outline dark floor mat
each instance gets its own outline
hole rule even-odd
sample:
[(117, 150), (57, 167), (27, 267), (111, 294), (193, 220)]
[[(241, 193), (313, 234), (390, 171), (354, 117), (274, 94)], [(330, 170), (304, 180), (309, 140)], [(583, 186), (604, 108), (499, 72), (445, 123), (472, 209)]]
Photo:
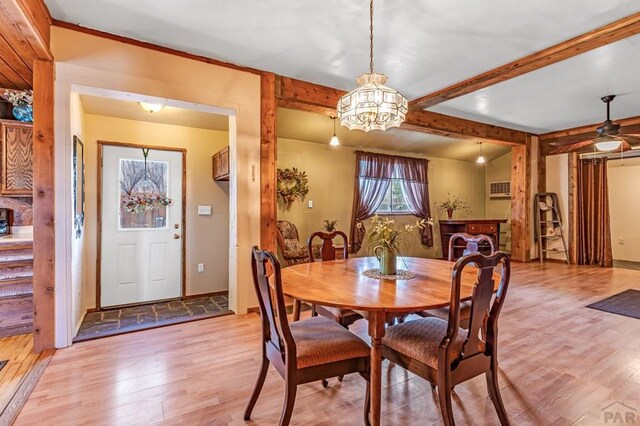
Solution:
[(612, 313), (629, 317), (640, 319), (640, 290), (630, 289), (589, 305), (587, 307), (600, 310), (606, 312)]
[(3, 369), (8, 362), (8, 360), (1, 360), (0, 363), (0, 372)]

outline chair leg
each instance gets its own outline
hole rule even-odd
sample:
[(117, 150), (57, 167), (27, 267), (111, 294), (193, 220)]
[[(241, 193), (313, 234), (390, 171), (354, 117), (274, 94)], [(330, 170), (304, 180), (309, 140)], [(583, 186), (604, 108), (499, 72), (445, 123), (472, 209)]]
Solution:
[(284, 404), (279, 425), (282, 426), (288, 426), (290, 422), (295, 401), (296, 397), (297, 388), (297, 384), (291, 380), (287, 380), (286, 386), (286, 392)]
[(497, 370), (497, 366), (493, 365), (491, 370), (486, 373), (487, 387), (491, 401), (492, 401), (498, 415), (500, 422), (502, 426), (506, 426), (510, 425), (510, 424), (506, 410), (502, 401), (498, 384)]
[(366, 426), (370, 426), (370, 383), (368, 379), (366, 382), (365, 400), (364, 403), (364, 422)]
[(299, 321), (300, 317), (301, 306), (301, 302), (299, 300), (295, 299), (294, 301), (293, 308), (293, 321)]
[(327, 388), (328, 386), (328, 380), (325, 378), (322, 379), (322, 384), (323, 388)]
[(313, 304), (311, 306), (311, 316), (314, 317), (318, 316), (318, 315), (317, 311), (316, 306), (317, 305)]
[(260, 394), (265, 381), (269, 365), (269, 361), (263, 353), (262, 363), (260, 369), (252, 394), (245, 410), (244, 416), (244, 420), (250, 420), (251, 414)]
[(451, 426), (455, 425), (451, 400), (451, 388), (449, 384), (446, 380), (443, 373), (438, 376), (437, 390), (441, 412), (443, 420), (445, 426)]

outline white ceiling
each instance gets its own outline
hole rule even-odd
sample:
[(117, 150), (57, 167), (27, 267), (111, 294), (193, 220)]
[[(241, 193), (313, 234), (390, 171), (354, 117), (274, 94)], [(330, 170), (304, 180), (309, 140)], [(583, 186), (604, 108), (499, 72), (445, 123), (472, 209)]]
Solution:
[(104, 97), (82, 94), (80, 97), (85, 113), (134, 120), (198, 128), (224, 131), (228, 131), (228, 117), (224, 116), (176, 107), (166, 106), (157, 112), (150, 113), (142, 109), (138, 102), (134, 102)]
[[(356, 76), (367, 70), (368, 61), (368, 2), (351, 0), (300, 1), (290, 0), (235, 1), (187, 0), (164, 2), (148, 0), (45, 0), (55, 18), (112, 33), (343, 89), (353, 89)], [(639, 11), (640, 1), (622, 0), (482, 0), (376, 0), (376, 70), (390, 75), (389, 84), (411, 98), (426, 94)], [(619, 117), (640, 115), (637, 91), (638, 79), (631, 78), (632, 70), (640, 70), (640, 45), (636, 39), (620, 42), (432, 108), (437, 111), (535, 131), (544, 131), (601, 121), (599, 97), (611, 93), (634, 93), (617, 99), (614, 109)]]
[[(450, 138), (393, 128), (386, 131), (372, 131), (367, 133), (360, 131), (353, 131), (337, 126), (337, 134), (342, 145), (362, 149), (380, 149), (396, 151), (406, 153), (423, 154), (440, 158), (448, 158), (469, 161), (475, 161), (480, 153), (480, 148), (475, 141)], [(277, 114), (277, 135), (282, 138), (314, 142), (328, 144), (333, 133), (333, 122), (330, 118), (323, 115), (301, 111), (279, 108)], [(482, 152), (486, 160), (489, 161), (510, 152), (510, 148), (492, 144), (482, 144)]]

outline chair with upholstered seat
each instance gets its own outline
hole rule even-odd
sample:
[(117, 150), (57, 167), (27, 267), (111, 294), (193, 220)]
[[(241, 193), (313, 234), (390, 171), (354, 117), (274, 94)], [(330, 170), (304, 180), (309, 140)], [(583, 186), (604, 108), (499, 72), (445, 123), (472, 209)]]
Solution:
[(276, 223), (278, 247), (287, 266), (309, 262), (309, 250), (299, 242), (299, 235), (296, 226), (291, 222), (283, 220), (278, 220)]
[[(348, 239), (345, 233), (338, 231), (327, 233), (318, 231), (314, 233), (309, 237), (307, 246), (310, 254), (310, 262), (316, 261), (312, 249), (314, 240), (319, 237), (322, 241), (322, 245), (320, 249), (321, 260), (324, 261), (336, 260), (336, 250), (333, 244), (334, 238), (341, 237), (343, 249), (343, 258), (348, 260)], [(318, 305), (312, 305), (312, 316), (318, 314), (334, 320), (344, 327), (347, 328), (357, 320), (364, 317), (352, 310)], [(327, 285), (339, 285), (339, 283), (327, 283)]]
[[(474, 254), (460, 258), (454, 267), (448, 321), (435, 317), (423, 318), (390, 327), (382, 341), (382, 353), (383, 357), (427, 380), (437, 389), (440, 407), (445, 425), (455, 425), (451, 402), (451, 391), (455, 385), (482, 374), (486, 376), (488, 391), (502, 425), (509, 425), (509, 420), (500, 395), (497, 374), (498, 369), (497, 348), (498, 319), (505, 299), (510, 279), (510, 258), (502, 251), (488, 257), (481, 254)], [(467, 331), (460, 327), (460, 297), (462, 271), (471, 263), (478, 269), (478, 279), (474, 287), (471, 302), (469, 327)], [(501, 279), (495, 300), (492, 302), (494, 286), (494, 269), (500, 265), (502, 270)]]
[[(448, 255), (448, 260), (453, 262), (455, 245), (456, 240), (462, 239), (466, 245), (463, 252), (463, 256), (479, 253), (481, 243), (487, 243), (491, 254), (495, 254), (495, 246), (492, 238), (483, 234), (473, 235), (465, 233), (455, 233), (449, 238)], [(447, 320), (449, 315), (448, 307), (418, 312), (417, 314), (424, 317), (432, 316)], [(467, 329), (470, 315), (470, 302), (466, 301), (461, 303), (460, 314), (460, 321), (461, 327)]]
[[(244, 414), (244, 419), (249, 420), (263, 386), (270, 362), (285, 380), (285, 399), (279, 425), (286, 425), (290, 423), (298, 385), (323, 379), (357, 372), (367, 381), (365, 395), (364, 422), (369, 425), (369, 360), (370, 348), (364, 341), (332, 320), (322, 317), (313, 317), (289, 324), (282, 289), (280, 264), (274, 254), (254, 247), (252, 251), (252, 269), (254, 285), (258, 298), (262, 328), (262, 361), (258, 377)], [(267, 264), (271, 272), (267, 272)], [(273, 276), (269, 277), (272, 270)]]

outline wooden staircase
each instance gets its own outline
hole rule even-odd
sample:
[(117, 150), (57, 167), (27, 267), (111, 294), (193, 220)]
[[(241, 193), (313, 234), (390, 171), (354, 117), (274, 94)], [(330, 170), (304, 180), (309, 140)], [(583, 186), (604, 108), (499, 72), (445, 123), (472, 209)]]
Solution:
[(10, 242), (4, 243), (0, 242), (0, 299), (10, 297), (33, 294), (33, 244), (29, 242), (14, 243)]

